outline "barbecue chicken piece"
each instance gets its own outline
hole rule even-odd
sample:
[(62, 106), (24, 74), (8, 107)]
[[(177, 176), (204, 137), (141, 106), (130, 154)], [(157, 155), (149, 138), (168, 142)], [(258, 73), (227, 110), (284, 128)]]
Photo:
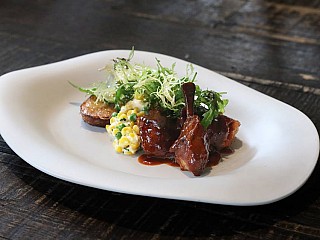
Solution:
[(103, 127), (110, 123), (110, 119), (113, 112), (115, 112), (114, 105), (112, 104), (108, 104), (104, 102), (100, 101), (97, 101), (96, 97), (92, 94), (88, 99), (81, 104), (80, 109), (80, 113), (82, 117), (83, 120), (87, 123), (94, 126)]
[(179, 135), (180, 130), (177, 128), (177, 124), (176, 120), (173, 120), (164, 116), (157, 110), (150, 110), (149, 114), (138, 118), (138, 126), (140, 130), (141, 146), (145, 153), (152, 156), (159, 157), (172, 157), (175, 155), (171, 153), (170, 154), (169, 150), (172, 145)]
[(181, 169), (191, 171), (195, 176), (199, 176), (204, 170), (209, 159), (209, 141), (208, 143), (205, 130), (201, 124), (200, 119), (198, 115), (194, 115), (193, 105), (194, 101), (195, 87), (194, 83), (189, 82), (182, 85), (186, 103), (186, 112), (187, 116), (182, 128), (180, 135), (171, 147), (169, 152), (174, 152), (176, 161), (180, 166)]
[(235, 138), (236, 133), (237, 133), (240, 126), (240, 122), (223, 115), (219, 115), (216, 119), (214, 119), (207, 129), (207, 135), (209, 142), (211, 150), (215, 149), (216, 150), (220, 150), (224, 148), (230, 147)]

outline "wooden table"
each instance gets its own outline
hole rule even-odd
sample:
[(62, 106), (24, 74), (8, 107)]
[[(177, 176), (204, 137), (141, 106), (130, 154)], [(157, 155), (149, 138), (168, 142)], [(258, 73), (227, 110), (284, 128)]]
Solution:
[[(78, 0), (71, 1), (53, 0), (24, 1), (1, 0), (0, 5), (0, 75), (11, 71), (58, 61), (96, 51), (112, 49), (130, 49), (132, 45), (139, 50), (158, 52), (187, 60), (215, 71), (257, 90), (291, 105), (305, 113), (314, 122), (319, 132), (320, 126), (320, 1), (279, 0), (257, 1), (239, 0), (215, 1), (175, 0), (150, 1), (144, 0), (96, 0), (92, 1)], [(8, 147), (4, 140), (0, 137), (0, 239), (7, 239), (281, 239), (320, 239), (320, 168), (319, 163), (306, 184), (294, 194), (283, 200), (269, 205), (249, 207), (228, 206), (128, 195), (81, 186), (60, 180), (43, 173), (27, 164)]]

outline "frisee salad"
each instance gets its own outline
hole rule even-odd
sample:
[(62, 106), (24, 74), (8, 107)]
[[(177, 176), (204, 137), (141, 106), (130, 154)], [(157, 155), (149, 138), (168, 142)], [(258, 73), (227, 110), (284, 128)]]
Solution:
[[(187, 82), (196, 82), (197, 73), (195, 72), (192, 64), (188, 64), (186, 70), (186, 75), (180, 78), (175, 71), (175, 62), (169, 67), (163, 66), (159, 59), (155, 59), (156, 63), (156, 69), (146, 65), (132, 62), (134, 55), (134, 50), (133, 48), (127, 58), (119, 58), (113, 59), (113, 65), (108, 65), (101, 69), (107, 73), (105, 81), (95, 83), (90, 87), (87, 88), (79, 87), (71, 83), (70, 84), (87, 94), (96, 96), (96, 100), (115, 105), (115, 111), (120, 112), (121, 108), (131, 101), (138, 103), (142, 106), (144, 113), (151, 109), (159, 109), (166, 117), (177, 118), (181, 116), (181, 112), (185, 105), (185, 102), (181, 86)], [(195, 114), (202, 116), (201, 124), (206, 128), (210, 125), (213, 120), (219, 115), (224, 113), (224, 110), (229, 100), (221, 98), (223, 93), (219, 93), (212, 90), (203, 90), (196, 84), (194, 107)]]

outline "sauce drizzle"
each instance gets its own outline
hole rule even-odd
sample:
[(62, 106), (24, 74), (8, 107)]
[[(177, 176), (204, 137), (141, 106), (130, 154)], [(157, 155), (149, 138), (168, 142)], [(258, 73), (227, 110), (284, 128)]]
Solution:
[(158, 165), (165, 164), (176, 167), (179, 167), (178, 162), (177, 164), (173, 158), (161, 158), (146, 154), (143, 154), (138, 157), (138, 162), (144, 165), (153, 166)]
[[(154, 166), (164, 164), (175, 167), (179, 167), (179, 164), (175, 162), (175, 158), (161, 158), (148, 154), (143, 154), (138, 157), (138, 162), (141, 164), (149, 166)], [(219, 151), (214, 151), (210, 153), (208, 162), (206, 166), (207, 167), (211, 167), (215, 166), (219, 164), (221, 160), (221, 155), (228, 155), (233, 153), (234, 152), (231, 148), (226, 148)]]

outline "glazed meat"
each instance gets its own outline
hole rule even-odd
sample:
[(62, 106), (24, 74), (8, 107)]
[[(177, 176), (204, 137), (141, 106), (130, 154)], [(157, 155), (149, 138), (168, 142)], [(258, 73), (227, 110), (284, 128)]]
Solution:
[(140, 131), (141, 146), (145, 153), (157, 157), (173, 157), (173, 154), (169, 152), (171, 146), (177, 138), (180, 131), (177, 127), (177, 122), (171, 119), (164, 116), (157, 110), (150, 110), (149, 114), (139, 118), (138, 120), (138, 124)]
[(112, 113), (115, 112), (114, 105), (112, 104), (107, 104), (103, 102), (99, 101), (96, 101), (96, 97), (93, 95), (81, 104), (80, 109), (80, 113), (82, 117), (83, 120), (87, 123), (91, 125), (100, 127), (104, 127), (108, 124), (109, 124)]
[(179, 164), (181, 169), (191, 171), (195, 176), (199, 176), (204, 170), (209, 159), (209, 143), (207, 140), (206, 132), (201, 124), (199, 116), (194, 115), (193, 106), (195, 89), (195, 85), (192, 83), (186, 83), (182, 86), (184, 94), (186, 103), (186, 110), (187, 118), (183, 124), (181, 132), (178, 138), (174, 143), (169, 151), (174, 153), (176, 162)]
[(170, 151), (175, 153), (175, 159), (178, 164), (182, 170), (187, 170), (192, 172), (195, 176), (199, 176), (205, 168), (209, 158), (209, 145), (206, 140), (205, 133), (203, 126), (201, 125), (199, 117), (196, 115), (188, 116), (183, 126), (181, 133), (179, 137), (171, 147)]
[(236, 133), (237, 133), (240, 126), (240, 122), (223, 115), (219, 115), (216, 119), (214, 119), (212, 123), (208, 126), (207, 131), (207, 135), (211, 150), (212, 149), (219, 150), (225, 148), (230, 147), (235, 138)]

